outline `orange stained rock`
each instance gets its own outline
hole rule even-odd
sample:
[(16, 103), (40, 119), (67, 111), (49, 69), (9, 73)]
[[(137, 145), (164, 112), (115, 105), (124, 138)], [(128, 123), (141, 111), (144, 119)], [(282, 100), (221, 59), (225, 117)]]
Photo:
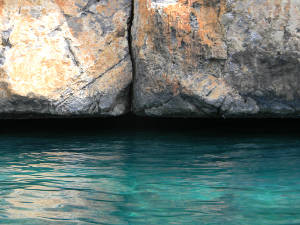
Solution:
[(2, 15), (2, 13), (4, 5), (4, 0), (0, 0), (0, 15)]
[(74, 5), (74, 1), (72, 0), (55, 0), (56, 4), (60, 7), (62, 8), (71, 7)]
[(164, 83), (167, 85), (172, 87), (171, 90), (172, 90), (173, 96), (178, 95), (180, 92), (180, 82), (178, 78), (175, 77), (177, 76), (171, 76), (167, 74), (163, 74), (162, 77), (164, 79)]
[(77, 12), (78, 8), (75, 3), (77, 2), (74, 0), (55, 0), (55, 2), (65, 14), (71, 15), (75, 15), (79, 12)]
[[(81, 88), (78, 81), (82, 81), (82, 86), (89, 80), (96, 77), (110, 68), (115, 64), (119, 62), (126, 52), (121, 50), (127, 48), (127, 41), (124, 36), (120, 37), (116, 35), (117, 31), (127, 28), (127, 17), (126, 13), (117, 12), (117, 0), (113, 0), (109, 2), (104, 11), (106, 15), (115, 15), (112, 22), (115, 27), (115, 32), (103, 34), (100, 25), (96, 22), (93, 29), (90, 28), (90, 22), (94, 19), (92, 13), (79, 18), (79, 6), (87, 5), (85, 0), (56, 0), (52, 1), (38, 0), (0, 0), (0, 12), (5, 13), (4, 17), (10, 17), (10, 21), (13, 26), (11, 29), (9, 40), (13, 47), (6, 51), (6, 59), (2, 70), (5, 71), (6, 77), (1, 72), (0, 82), (7, 82), (10, 86), (13, 93), (24, 96), (33, 93), (38, 96), (45, 96), (50, 99), (56, 99), (60, 98), (59, 91), (68, 88), (76, 90)], [(63, 14), (67, 14), (73, 16), (81, 29), (77, 30), (73, 30), (72, 26), (69, 26)], [(38, 12), (38, 18), (33, 15), (34, 9)], [(100, 83), (97, 88), (100, 89), (100, 85), (106, 86)], [(68, 51), (68, 40), (70, 46)], [(110, 73), (117, 75), (114, 71)], [(117, 76), (123, 76), (121, 73)], [(3, 30), (8, 28), (4, 27)]]
[[(223, 58), (225, 54), (223, 39), (224, 37), (224, 32), (221, 24), (220, 23), (220, 19), (226, 10), (226, 0), (221, 0), (219, 4), (208, 3), (204, 0), (179, 0), (175, 3), (162, 5), (161, 8), (152, 6), (152, 0), (139, 0), (138, 8), (139, 12), (139, 19), (138, 23), (143, 25), (137, 26), (138, 38), (135, 43), (139, 48), (146, 44), (150, 48), (154, 46), (154, 37), (158, 35), (165, 36), (170, 52), (175, 51), (182, 46), (182, 43), (186, 43), (184, 53), (189, 59), (193, 56), (192, 52), (196, 53), (201, 51), (201, 46), (207, 46), (214, 53), (212, 54)], [(163, 28), (159, 30), (157, 27), (155, 14), (160, 14), (159, 20), (162, 20)], [(194, 24), (192, 24), (191, 17), (194, 17)], [(201, 7), (191, 7), (198, 4)], [(176, 40), (174, 43), (174, 30)]]
[[(220, 28), (219, 21), (220, 16), (224, 13), (225, 9), (225, 1), (221, 0), (220, 6), (210, 5), (206, 6), (204, 3), (204, 0), (188, 0), (190, 1), (182, 0), (178, 0), (178, 4), (166, 6), (163, 10), (166, 15), (167, 15), (166, 22), (170, 24), (170, 26), (174, 26), (179, 33), (179, 35), (183, 35), (192, 32), (191, 19), (191, 14), (193, 14), (196, 18), (198, 26), (197, 31), (196, 31), (203, 45), (204, 44), (210, 46), (214, 45), (217, 40), (221, 37), (220, 32), (221, 32)], [(202, 6), (197, 10), (191, 6), (196, 3), (200, 4)]]
[[(118, 67), (113, 71), (109, 71), (106, 73), (95, 82), (93, 86), (98, 88), (97, 89), (97, 90), (101, 90), (104, 93), (109, 91), (110, 90), (117, 90), (122, 86), (119, 84), (125, 83), (129, 84), (131, 80), (131, 75), (130, 77), (129, 73), (125, 73), (125, 77), (124, 75), (124, 71), (125, 71), (132, 65), (129, 65), (127, 61), (122, 61), (124, 62), (121, 62), (119, 67)], [(93, 91), (93, 89), (90, 90)], [(123, 77), (122, 75), (123, 73)]]

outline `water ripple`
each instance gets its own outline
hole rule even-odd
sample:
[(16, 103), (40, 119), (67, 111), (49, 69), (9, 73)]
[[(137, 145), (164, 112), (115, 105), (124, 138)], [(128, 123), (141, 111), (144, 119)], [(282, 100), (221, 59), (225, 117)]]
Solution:
[(0, 137), (0, 224), (30, 225), (109, 224), (148, 224), (222, 224), (226, 225), (245, 224), (257, 225), (264, 224), (300, 224), (300, 141), (296, 138), (279, 138), (273, 139), (261, 137), (238, 138), (216, 137), (183, 136), (178, 134), (162, 135), (142, 133), (136, 134), (128, 134), (63, 137), (37, 137), (33, 136), (17, 137)]

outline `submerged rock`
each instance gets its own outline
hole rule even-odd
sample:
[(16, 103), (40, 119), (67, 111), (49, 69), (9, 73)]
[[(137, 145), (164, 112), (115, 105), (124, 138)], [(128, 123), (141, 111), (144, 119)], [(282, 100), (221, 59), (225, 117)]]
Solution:
[(131, 0), (111, 0), (107, 1), (89, 0), (49, 0), (45, 1), (29, 0), (0, 0), (0, 114), (16, 115), (21, 114), (38, 114), (71, 116), (82, 115), (119, 115), (128, 111), (129, 105), (129, 90), (132, 79), (132, 68), (128, 45), (128, 23), (130, 16)]
[(136, 114), (152, 116), (212, 117), (296, 117), (300, 115), (300, 1), (295, 0), (174, 0), (136, 0), (134, 6), (134, 19), (132, 33), (135, 72), (133, 96), (133, 109)]

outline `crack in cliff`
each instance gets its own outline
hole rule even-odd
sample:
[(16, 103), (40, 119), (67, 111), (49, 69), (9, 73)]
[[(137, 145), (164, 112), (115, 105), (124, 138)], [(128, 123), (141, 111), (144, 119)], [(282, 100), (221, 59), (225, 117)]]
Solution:
[(0, 47), (0, 66), (2, 66), (5, 62), (6, 58), (5, 56), (5, 52), (9, 49), (13, 47), (13, 46), (10, 41), (10, 35), (12, 31), (12, 28), (9, 29), (4, 31), (3, 31), (1, 36), (2, 42), (1, 46)]
[(94, 78), (89, 82), (87, 84), (80, 88), (81, 90), (86, 88), (92, 84), (97, 80), (107, 73), (115, 68), (125, 60), (128, 56), (128, 54), (126, 54), (123, 58), (118, 61), (117, 63), (110, 67), (102, 73), (98, 75), (98, 76)]
[[(89, 86), (96, 82), (99, 78), (103, 77), (103, 75), (104, 75), (115, 68), (123, 62), (128, 56), (128, 54), (126, 54), (123, 58), (118, 61), (117, 63), (110, 67), (102, 73), (98, 75), (98, 76), (94, 78), (89, 82), (77, 90), (82, 90), (87, 88)], [(57, 108), (61, 106), (62, 106), (62, 104), (69, 100), (72, 96), (73, 98), (73, 93), (71, 93), (69, 94), (62, 99), (61, 101), (57, 102), (56, 107)]]
[(69, 52), (73, 62), (77, 67), (80, 67), (80, 63), (78, 59), (77, 58), (77, 57), (72, 49), (71, 45), (70, 40), (69, 38), (64, 38), (67, 46), (67, 48)]
[(145, 113), (148, 109), (148, 111), (151, 110), (159, 108), (164, 106), (173, 100), (174, 98), (179, 97), (181, 96), (178, 94), (176, 95), (175, 95), (162, 102), (155, 104), (151, 104), (153, 105), (143, 107), (143, 109), (142, 109), (138, 112), (142, 112)]
[(12, 29), (8, 29), (8, 30), (3, 31), (2, 36), (2, 45), (5, 47), (12, 48), (12, 45), (10, 41), (10, 35), (12, 31)]
[(84, 13), (90, 13), (95, 14), (88, 9), (91, 7), (91, 6), (100, 2), (100, 0), (88, 0), (87, 4), (80, 10)]
[(130, 100), (129, 101), (130, 107), (132, 110), (133, 101), (133, 97), (134, 93), (133, 89), (133, 85), (136, 75), (135, 61), (133, 51), (132, 35), (132, 31), (134, 16), (134, 0), (131, 0), (131, 4), (130, 13), (127, 24), (127, 37), (128, 43), (129, 55), (131, 60), (132, 66), (132, 81), (131, 86), (129, 90), (130, 90), (129, 96)]

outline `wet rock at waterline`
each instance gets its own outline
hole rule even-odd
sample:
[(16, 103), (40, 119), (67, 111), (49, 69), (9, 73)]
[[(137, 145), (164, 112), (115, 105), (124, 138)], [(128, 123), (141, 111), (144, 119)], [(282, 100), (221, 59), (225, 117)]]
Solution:
[(121, 115), (129, 110), (129, 91), (132, 78), (132, 67), (128, 45), (128, 23), (130, 19), (131, 0), (111, 0), (107, 1), (89, 0), (0, 0), (0, 114), (33, 114), (72, 115)]
[(295, 117), (300, 115), (300, 1), (292, 0), (235, 0), (231, 1), (221, 0), (136, 0), (134, 6), (134, 20), (132, 32), (135, 71), (133, 107), (135, 114), (153, 116), (213, 117), (280, 117), (290, 116)]

